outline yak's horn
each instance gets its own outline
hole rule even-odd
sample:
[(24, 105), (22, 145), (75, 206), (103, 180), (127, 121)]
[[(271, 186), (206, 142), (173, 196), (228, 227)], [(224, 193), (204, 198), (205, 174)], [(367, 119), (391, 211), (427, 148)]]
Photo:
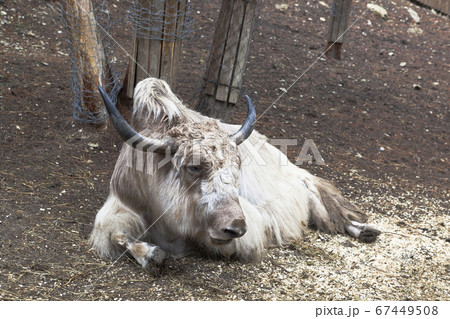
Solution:
[(238, 146), (240, 144), (250, 136), (254, 128), (254, 126), (256, 122), (256, 114), (253, 103), (249, 96), (245, 95), (246, 98), (248, 102), (248, 110), (247, 117), (245, 122), (239, 130), (230, 137), (235, 141), (235, 142)]
[(97, 86), (102, 97), (107, 110), (110, 115), (112, 123), (119, 134), (126, 143), (136, 149), (147, 152), (153, 152), (161, 154), (166, 154), (166, 152), (175, 153), (177, 149), (176, 145), (173, 139), (155, 139), (144, 136), (134, 130), (121, 115), (112, 101), (109, 96), (101, 86)]

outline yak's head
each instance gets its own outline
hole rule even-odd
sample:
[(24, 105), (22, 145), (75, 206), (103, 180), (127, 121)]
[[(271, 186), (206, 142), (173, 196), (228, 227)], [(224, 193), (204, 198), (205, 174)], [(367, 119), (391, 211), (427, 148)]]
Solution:
[[(249, 105), (247, 118), (241, 128), (235, 133), (231, 135), (221, 130), (217, 121), (205, 117), (199, 122), (190, 122), (178, 124), (167, 130), (164, 139), (157, 139), (144, 136), (134, 130), (120, 114), (105, 91), (100, 87), (100, 91), (114, 126), (123, 139), (135, 149), (138, 144), (138, 149), (171, 157), (172, 169), (176, 171), (177, 182), (180, 186), (180, 193), (186, 192), (189, 196), (189, 205), (193, 215), (188, 218), (194, 218), (202, 233), (204, 243), (219, 249), (223, 254), (227, 254), (225, 246), (246, 233), (247, 228), (243, 212), (239, 202), (239, 182), (240, 160), (238, 152), (238, 145), (251, 135), (256, 119), (255, 112), (251, 99), (246, 96)], [(179, 212), (183, 215), (187, 212)]]

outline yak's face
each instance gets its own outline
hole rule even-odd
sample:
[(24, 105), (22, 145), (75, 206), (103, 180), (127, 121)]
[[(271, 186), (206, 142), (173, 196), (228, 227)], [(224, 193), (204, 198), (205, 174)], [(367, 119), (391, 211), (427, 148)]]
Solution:
[(190, 194), (189, 199), (191, 203), (192, 211), (186, 212), (194, 224), (201, 225), (202, 235), (208, 245), (219, 246), (231, 243), (233, 239), (243, 236), (246, 231), (245, 219), (239, 201), (239, 180), (240, 160), (236, 143), (230, 137), (227, 133), (221, 131), (217, 123), (213, 121), (198, 123), (182, 124), (171, 129), (168, 134), (177, 141), (177, 150), (172, 159), (173, 168), (177, 170), (181, 186)]
[[(186, 118), (177, 125), (168, 129), (166, 136), (162, 138), (152, 138), (144, 136), (134, 130), (121, 115), (103, 88), (99, 89), (114, 126), (123, 139), (131, 146), (147, 152), (151, 152), (166, 156), (169, 152), (172, 157), (173, 170), (178, 181), (171, 181), (173, 194), (167, 194), (172, 197), (177, 196), (177, 213), (188, 225), (184, 228), (195, 229), (196, 235), (204, 238), (203, 242), (214, 247), (218, 247), (222, 254), (232, 253), (231, 244), (233, 239), (243, 236), (246, 231), (246, 226), (243, 211), (239, 203), (238, 184), (240, 161), (238, 154), (237, 146), (251, 135), (256, 119), (256, 113), (251, 99), (247, 96), (248, 106), (247, 118), (239, 130), (230, 136), (221, 130), (216, 121), (205, 117), (204, 121), (197, 123)], [(146, 120), (148, 124), (145, 128), (151, 130), (150, 116), (160, 117), (162, 123), (169, 123), (173, 118), (182, 116), (180, 111), (184, 107), (171, 91), (168, 85), (163, 81), (151, 78), (140, 82), (136, 87), (135, 94), (135, 107), (140, 110), (144, 109), (147, 116)], [(182, 189), (173, 189), (179, 186)]]

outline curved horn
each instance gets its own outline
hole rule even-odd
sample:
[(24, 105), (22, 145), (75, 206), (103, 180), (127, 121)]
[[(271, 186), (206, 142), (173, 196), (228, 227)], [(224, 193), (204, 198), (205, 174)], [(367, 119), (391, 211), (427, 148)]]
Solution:
[(245, 122), (239, 130), (231, 136), (231, 139), (233, 139), (237, 145), (241, 144), (242, 142), (250, 136), (254, 128), (254, 126), (256, 122), (256, 114), (253, 103), (249, 96), (245, 95), (246, 98), (248, 102), (248, 110), (247, 117)]
[(119, 134), (125, 142), (134, 148), (147, 152), (153, 152), (161, 154), (166, 154), (166, 150), (173, 154), (177, 151), (177, 147), (172, 139), (163, 140), (146, 137), (135, 131), (122, 116), (108, 95), (102, 87), (98, 86), (101, 95), (107, 110), (110, 115), (112, 123)]

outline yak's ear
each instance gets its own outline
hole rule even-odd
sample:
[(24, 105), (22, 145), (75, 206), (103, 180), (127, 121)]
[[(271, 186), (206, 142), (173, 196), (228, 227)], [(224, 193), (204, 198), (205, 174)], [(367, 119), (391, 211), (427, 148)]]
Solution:
[(158, 122), (170, 124), (175, 121), (179, 121), (185, 113), (186, 108), (172, 91), (167, 83), (163, 80), (152, 78), (147, 78), (137, 84), (134, 92), (133, 119), (133, 123), (138, 122), (135, 124), (154, 122)]

